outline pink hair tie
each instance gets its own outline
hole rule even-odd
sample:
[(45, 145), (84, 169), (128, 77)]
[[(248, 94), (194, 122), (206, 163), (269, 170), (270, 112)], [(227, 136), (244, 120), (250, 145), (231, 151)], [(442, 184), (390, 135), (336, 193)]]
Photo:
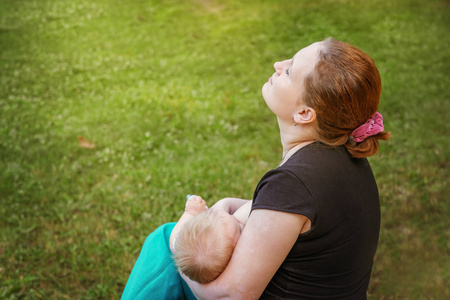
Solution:
[(383, 123), (383, 119), (382, 115), (378, 112), (375, 113), (375, 114), (370, 117), (368, 121), (356, 128), (350, 135), (353, 141), (357, 142), (361, 142), (365, 140), (367, 137), (375, 135), (383, 131), (384, 129)]

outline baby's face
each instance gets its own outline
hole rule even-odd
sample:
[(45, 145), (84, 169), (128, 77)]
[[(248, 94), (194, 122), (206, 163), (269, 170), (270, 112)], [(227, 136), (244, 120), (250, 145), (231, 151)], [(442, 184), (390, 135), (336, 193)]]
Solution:
[(224, 211), (220, 211), (220, 214), (223, 214), (223, 219), (225, 222), (228, 228), (230, 235), (232, 236), (234, 241), (235, 246), (240, 237), (243, 227), (243, 225), (239, 223), (235, 217), (231, 215)]

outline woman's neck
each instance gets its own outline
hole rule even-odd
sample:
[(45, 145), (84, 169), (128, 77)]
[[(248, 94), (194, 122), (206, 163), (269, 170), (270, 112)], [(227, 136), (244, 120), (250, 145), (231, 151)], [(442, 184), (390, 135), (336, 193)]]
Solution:
[(283, 154), (282, 159), (279, 165), (281, 166), (282, 165), (294, 154), (300, 149), (314, 142), (315, 142), (315, 140), (312, 140), (308, 141), (300, 142), (294, 145), (293, 143), (292, 146), (286, 147), (283, 144)]
[(279, 119), (280, 135), (281, 141), (283, 149), (282, 160), (280, 165), (282, 165), (296, 152), (303, 147), (314, 142), (318, 140), (316, 132), (312, 126), (305, 126), (299, 125), (295, 126), (291, 125), (283, 125)]

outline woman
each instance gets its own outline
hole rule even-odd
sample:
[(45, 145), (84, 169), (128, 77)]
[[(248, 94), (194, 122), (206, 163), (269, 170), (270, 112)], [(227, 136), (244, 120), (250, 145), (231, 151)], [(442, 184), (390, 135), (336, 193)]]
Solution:
[[(279, 167), (269, 172), (262, 178), (255, 191), (251, 213), (228, 266), (218, 279), (207, 285), (200, 285), (185, 279), (193, 292), (200, 299), (230, 298), (235, 299), (365, 299), (378, 240), (380, 217), (378, 190), (368, 161), (364, 158), (375, 154), (378, 149), (378, 139), (389, 139), (389, 134), (383, 131), (381, 114), (377, 113), (381, 90), (381, 81), (377, 68), (371, 59), (362, 51), (347, 44), (333, 39), (327, 39), (300, 50), (292, 59), (275, 63), (275, 72), (261, 90), (268, 107), (277, 116), (283, 149), (283, 158)], [(225, 200), (215, 205), (229, 206), (232, 211), (246, 201)]]
[[(382, 118), (377, 111), (381, 93), (381, 80), (374, 62), (361, 50), (334, 39), (327, 39), (300, 50), (292, 59), (274, 63), (275, 72), (262, 89), (264, 99), (268, 106), (277, 117), (283, 150), (283, 157), (279, 167), (268, 172), (260, 181), (255, 191), (250, 215), (230, 261), (224, 272), (213, 283), (199, 284), (182, 276), (196, 297), (202, 299), (365, 299), (378, 240), (380, 217), (378, 190), (367, 157), (377, 153), (379, 139), (389, 139), (389, 133), (383, 131)], [(220, 207), (232, 213), (249, 200), (228, 198), (220, 201), (212, 207)]]

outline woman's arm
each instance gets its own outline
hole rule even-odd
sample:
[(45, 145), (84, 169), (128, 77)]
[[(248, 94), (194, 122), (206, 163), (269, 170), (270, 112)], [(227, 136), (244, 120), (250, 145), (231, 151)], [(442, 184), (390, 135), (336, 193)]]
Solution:
[(300, 215), (269, 210), (258, 209), (253, 211), (250, 216), (239, 240), (229, 264), (223, 273), (214, 281), (208, 284), (203, 285), (190, 281), (187, 277), (182, 276), (198, 299), (258, 299), (292, 248), (308, 219), (304, 216)]

